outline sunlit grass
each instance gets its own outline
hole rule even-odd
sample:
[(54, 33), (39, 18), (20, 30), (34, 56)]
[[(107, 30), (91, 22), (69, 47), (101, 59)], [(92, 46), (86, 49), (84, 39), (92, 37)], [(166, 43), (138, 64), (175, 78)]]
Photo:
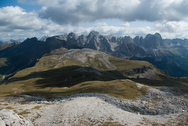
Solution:
[(82, 82), (71, 87), (49, 87), (43, 88), (39, 87), (34, 84), (21, 84), (13, 83), (9, 85), (0, 85), (0, 96), (5, 96), (14, 95), (25, 94), (42, 96), (47, 98), (51, 98), (55, 97), (71, 95), (81, 93), (97, 93), (106, 94), (119, 98), (131, 99), (135, 99), (137, 97), (145, 94), (147, 90), (147, 87), (142, 87), (144, 88), (139, 89), (136, 87), (135, 82), (128, 80), (118, 80), (112, 81), (114, 80), (110, 81), (90, 81)]
[[(158, 80), (158, 81), (154, 80), (142, 79), (135, 79), (133, 83), (133, 81), (120, 81), (120, 79), (126, 79), (124, 72), (131, 69), (135, 69), (145, 67), (149, 67), (153, 65), (149, 63), (144, 61), (135, 61), (117, 58), (112, 56), (108, 56), (109, 61), (111, 67), (107, 67), (100, 59), (100, 55), (96, 54), (94, 58), (89, 56), (88, 54), (84, 54), (88, 61), (86, 63), (70, 58), (65, 57), (61, 57), (63, 53), (69, 51), (65, 49), (59, 49), (49, 54), (47, 54), (42, 57), (35, 66), (17, 72), (14, 76), (4, 83), (6, 85), (0, 85), (0, 96), (6, 96), (17, 95), (22, 94), (39, 95), (47, 97), (61, 96), (70, 95), (78, 93), (97, 93), (108, 94), (112, 96), (124, 98), (129, 99), (134, 99), (140, 95), (144, 95), (147, 91), (146, 87), (140, 88), (142, 89), (137, 89), (135, 82), (146, 84), (150, 84), (152, 87), (152, 84), (159, 84), (165, 80), (170, 81), (170, 77), (165, 77), (160, 70), (155, 69), (154, 71)], [(79, 57), (80, 53), (73, 54)], [(82, 71), (78, 71), (81, 69)]]

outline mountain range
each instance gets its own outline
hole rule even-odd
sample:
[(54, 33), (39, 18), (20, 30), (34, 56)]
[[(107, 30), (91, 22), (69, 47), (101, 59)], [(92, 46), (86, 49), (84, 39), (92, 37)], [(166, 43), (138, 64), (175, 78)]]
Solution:
[(44, 54), (49, 53), (55, 49), (59, 49), (63, 47), (69, 49), (78, 49), (87, 48), (95, 50), (104, 52), (108, 54), (119, 58), (135, 60), (144, 60), (149, 62), (156, 66), (159, 69), (166, 71), (166, 74), (176, 77), (188, 76), (188, 66), (187, 62), (188, 58), (187, 59), (188, 51), (188, 39), (181, 40), (183, 39), (162, 39), (161, 34), (157, 33), (153, 35), (149, 33), (145, 38), (137, 36), (134, 38), (127, 36), (118, 38), (112, 35), (105, 36), (100, 34), (96, 31), (91, 31), (88, 36), (84, 35), (79, 36), (72, 32), (72, 33), (55, 36), (49, 37), (43, 37), (43, 39), (38, 40), (36, 37), (27, 39), (21, 43), (16, 41), (12, 43), (8, 43), (0, 45), (0, 75), (4, 78), (8, 78), (13, 75), (17, 72), (21, 70), (35, 65), (38, 61)]
[[(2, 79), (0, 83), (0, 125), (15, 125), (20, 123), (20, 125), (42, 125), (46, 124), (59, 125), (118, 125), (137, 124), (129, 119), (123, 123), (121, 121), (128, 117), (139, 119), (137, 125), (183, 125), (187, 124), (187, 115), (188, 77), (172, 77), (167, 74), (171, 72), (185, 74), (181, 71), (185, 66), (181, 64), (179, 65), (175, 62), (186, 60), (186, 48), (184, 40), (177, 40), (181, 43), (172, 42), (173, 40), (165, 40), (161, 38), (160, 34), (148, 35), (145, 38), (139, 37), (132, 38), (128, 36), (120, 38), (112, 36), (104, 36), (95, 31), (91, 31), (88, 36), (83, 35), (79, 36), (73, 33), (49, 37), (44, 37), (40, 40), (35, 37), (26, 39), (24, 42), (15, 41), (11, 43), (2, 44), (0, 47), (0, 75)], [(164, 67), (166, 65), (168, 71), (161, 70), (156, 67)], [(149, 63), (148, 61), (159, 64), (159, 66)], [(168, 117), (164, 123), (164, 116)], [(122, 120), (116, 121), (120, 116)], [(97, 117), (93, 120), (93, 114)], [(116, 115), (112, 116), (116, 111)], [(72, 113), (76, 113), (75, 117)], [(73, 119), (73, 123), (69, 122)], [(147, 61), (140, 61), (141, 60), (149, 60)], [(85, 119), (87, 123), (83, 122)]]
[(149, 62), (156, 66), (159, 69), (167, 71), (170, 76), (178, 77), (187, 76), (188, 76), (188, 66), (187, 62), (188, 58), (187, 59), (188, 51), (188, 39), (162, 39), (161, 35), (158, 33), (153, 34), (155, 35), (149, 34), (145, 37), (145, 38), (137, 36), (134, 38), (127, 36), (122, 37), (118, 38), (112, 35), (104, 36), (95, 31), (91, 31), (88, 36), (83, 35), (79, 36), (74, 33), (71, 33), (57, 36), (49, 37), (45, 38), (43, 41), (45, 42), (46, 40), (51, 38), (59, 40), (63, 40), (70, 44), (84, 48), (88, 48), (96, 50), (101, 51), (119, 58), (137, 60), (144, 60)]

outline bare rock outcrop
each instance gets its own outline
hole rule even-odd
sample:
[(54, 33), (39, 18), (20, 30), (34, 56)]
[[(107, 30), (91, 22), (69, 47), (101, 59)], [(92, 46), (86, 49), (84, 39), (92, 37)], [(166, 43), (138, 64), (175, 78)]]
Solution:
[(4, 109), (0, 111), (0, 126), (33, 126), (33, 124), (29, 121), (28, 121), (22, 116), (17, 115), (13, 110), (10, 110)]

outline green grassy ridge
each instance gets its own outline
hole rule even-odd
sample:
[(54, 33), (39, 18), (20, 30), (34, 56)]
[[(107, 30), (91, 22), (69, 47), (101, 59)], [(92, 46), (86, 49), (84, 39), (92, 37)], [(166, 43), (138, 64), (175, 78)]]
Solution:
[[(94, 57), (96, 58), (89, 57), (89, 55), (88, 54), (80, 53), (75, 53), (70, 56), (79, 55), (84, 55), (88, 59), (86, 63), (73, 59), (67, 59), (66, 57), (62, 58), (61, 57), (64, 53), (68, 52), (68, 50), (64, 48), (60, 48), (62, 49), (58, 49), (49, 54), (44, 55), (38, 62), (34, 67), (28, 68), (18, 72), (17, 73), (14, 77), (21, 77), (29, 74), (33, 72), (37, 72), (50, 70), (51, 69), (62, 68), (64, 67), (78, 65), (84, 67), (92, 67), (96, 69), (105, 71), (116, 70), (122, 72), (129, 71), (127, 70), (133, 69), (147, 67), (151, 66), (153, 65), (148, 62), (144, 61), (139, 61), (122, 59), (118, 58), (108, 55), (107, 56), (111, 65), (111, 67), (110, 68), (105, 65), (101, 60), (98, 60), (101, 58), (100, 54), (98, 54)], [(163, 74), (159, 72), (158, 72), (157, 74)], [(91, 50), (94, 51), (96, 50)]]
[[(58, 78), (54, 75), (55, 78), (51, 77), (51, 78), (44, 74), (47, 74), (51, 75), (52, 73), (48, 71), (47, 72), (47, 73), (32, 74), (35, 75), (32, 79), (31, 77), (32, 75), (20, 78), (12, 78), (7, 85), (0, 85), (0, 96), (14, 95), (23, 94), (33, 94), (41, 96), (50, 97), (58, 96), (60, 95), (62, 96), (75, 94), (80, 93), (103, 93), (108, 94), (119, 97), (125, 97), (127, 94), (126, 98), (127, 97), (135, 98), (137, 96), (131, 95), (130, 97), (127, 93), (131, 90), (127, 88), (126, 87), (126, 91), (122, 92), (116, 91), (117, 89), (121, 89), (121, 88), (125, 89), (121, 83), (117, 81), (112, 81), (113, 79), (114, 79), (113, 73), (109, 73), (112, 75), (105, 75), (105, 74), (99, 77), (103, 77), (98, 79), (96, 75), (93, 76), (89, 75), (89, 82), (86, 77), (85, 80), (81, 80), (80, 83), (78, 77), (75, 76), (79, 76), (77, 73), (71, 81), (65, 81), (64, 78)], [(45, 75), (47, 77), (47, 81), (43, 80), (37, 80), (36, 82), (37, 75), (41, 75), (43, 76)], [(128, 83), (130, 87), (130, 81), (125, 81), (127, 82), (120, 82), (125, 84), (126, 86)], [(77, 66), (74, 66), (76, 69), (81, 67)], [(102, 81), (95, 81), (95, 79), (98, 80), (103, 79)], [(52, 83), (50, 83), (48, 79), (50, 79)], [(59, 80), (61, 84), (60, 86), (59, 84)], [(50, 85), (46, 84), (48, 82)], [(104, 78), (106, 79), (106, 81), (105, 82)], [(135, 88), (135, 85), (132, 86)], [(114, 87), (118, 87), (119, 88), (114, 88)], [(133, 84), (135, 82), (131, 82)], [(55, 73), (56, 71), (58, 75), (58, 73), (56, 70)], [(111, 81), (108, 81), (107, 80), (111, 80)], [(56, 81), (54, 80), (57, 79)], [(73, 82), (75, 81), (76, 83)]]
[[(127, 79), (122, 73), (128, 70), (133, 69), (152, 66), (153, 65), (145, 61), (135, 61), (117, 58), (106, 54), (112, 67), (109, 68), (105, 66), (105, 64), (98, 59), (102, 57), (100, 55), (96, 55), (95, 58), (89, 57), (86, 63), (74, 59), (64, 58), (60, 58), (63, 54), (68, 52), (68, 49), (62, 48), (53, 51), (50, 53), (43, 56), (34, 67), (27, 68), (18, 72), (6, 82), (5, 81), (6, 85), (0, 85), (0, 96), (15, 95), (27, 93), (25, 94), (35, 94), (39, 95), (39, 94), (48, 96), (49, 95), (66, 95), (78, 93), (103, 93), (125, 97), (126, 92), (130, 92), (126, 94), (132, 95), (127, 87), (127, 91), (123, 93), (117, 92), (113, 90), (107, 88), (107, 85), (105, 90), (103, 86), (96, 86), (95, 81), (100, 81), (100, 84), (106, 84), (107, 81), (112, 81), (108, 83), (113, 83), (113, 85), (119, 84), (114, 82), (113, 80), (122, 79)], [(82, 83), (87, 83), (91, 83), (95, 83), (95, 84), (89, 86), (89, 88), (82, 90), (82, 87), (76, 86)], [(77, 53), (71, 55), (83, 55), (83, 54)], [(85, 56), (90, 56), (85, 54), (84, 54)], [(158, 72), (157, 74), (163, 74)]]
[(7, 66), (8, 65), (7, 60), (7, 58), (0, 58), (0, 67), (5, 66)]
[(16, 42), (9, 43), (5, 43), (1, 45), (0, 46), (0, 50), (3, 50), (7, 48), (21, 43), (22, 42), (14, 41)]
[[(47, 70), (49, 69), (53, 69), (54, 67), (59, 68), (68, 66), (79, 65), (85, 67), (89, 67), (91, 66), (97, 69), (101, 70), (102, 69), (106, 69), (102, 67), (103, 65), (101, 67), (98, 67), (99, 62), (101, 65), (102, 63), (102, 62), (96, 59), (98, 58), (96, 56), (94, 60), (93, 58), (91, 62), (90, 60), (91, 56), (90, 58), (86, 53), (85, 57), (89, 58), (88, 59), (87, 63), (83, 63), (80, 61), (74, 59), (66, 58), (68, 57), (61, 58), (62, 54), (67, 53), (65, 52), (69, 52), (63, 48), (62, 50), (58, 49), (58, 50), (44, 56), (43, 56), (35, 66), (36, 67), (38, 67), (38, 70), (41, 71)], [(76, 53), (72, 54), (69, 56), (78, 55), (83, 55), (83, 52), (82, 54)]]
[[(38, 96), (45, 97), (49, 99), (61, 96), (69, 96), (74, 94), (85, 93), (91, 93), (108, 94), (108, 95), (116, 97), (116, 98), (131, 99), (133, 100), (140, 96), (145, 95), (146, 91), (147, 91), (148, 87), (143, 86), (141, 89), (137, 87), (135, 82), (128, 80), (113, 80), (111, 81), (90, 81), (82, 82), (73, 86), (69, 88), (63, 87), (54, 87), (38, 88), (34, 87), (23, 90), (23, 85), (19, 87), (20, 92), (16, 94), (15, 92), (12, 92), (12, 94), (9, 94), (11, 89), (7, 90), (8, 91), (3, 90), (0, 92), (0, 96), (5, 96), (22, 94), (33, 95)], [(14, 85), (12, 84), (11, 84), (12, 86)], [(7, 93), (6, 95), (4, 94)]]
[(150, 62), (144, 61), (133, 60), (121, 59), (116, 57), (110, 56), (109, 59), (110, 62), (115, 65), (118, 71), (126, 71), (131, 69), (142, 68), (144, 66), (148, 67), (152, 65), (153, 64), (148, 63)]
[[(7, 61), (7, 58), (0, 58), (0, 69), (1, 67), (5, 67), (8, 66), (8, 61)], [(3, 76), (2, 74), (0, 74), (0, 81), (1, 81)], [(0, 70), (1, 70), (1, 69)], [(0, 83), (1, 83), (1, 82)]]
[[(29, 75), (23, 77), (13, 78), (8, 81), (6, 85), (0, 85), (0, 96), (7, 96), (23, 94), (42, 96), (47, 98), (51, 98), (61, 96), (71, 95), (79, 93), (97, 93), (108, 94), (119, 98), (134, 99), (139, 96), (144, 95), (147, 91), (147, 87), (144, 86), (142, 89), (135, 88), (135, 83), (141, 83), (150, 86), (168, 86), (175, 87), (175, 85), (184, 85), (188, 83), (188, 78), (173, 78), (164, 76), (163, 80), (138, 79), (131, 79), (134, 81), (126, 80), (121, 80), (122, 78), (127, 79), (117, 71), (110, 71), (106, 72), (102, 71), (100, 76), (94, 72), (92, 73), (84, 72), (80, 73), (75, 71), (82, 68), (89, 70), (94, 70), (90, 67), (72, 66), (67, 66), (69, 67), (62, 68), (46, 71), (36, 73), (32, 73)], [(64, 81), (68, 76), (70, 79)], [(71, 78), (70, 77), (69, 73), (71, 74)], [(85, 76), (84, 79), (81, 77)], [(74, 70), (74, 74), (73, 73)]]
[[(55, 69), (51, 69), (46, 71), (37, 72), (33, 72), (29, 74), (24, 76), (20, 76), (20, 74), (17, 75), (13, 77), (6, 82), (7, 84), (12, 83), (20, 83), (23, 81), (25, 81), (35, 79), (35, 81), (28, 82), (26, 82), (31, 84), (35, 83), (37, 85), (42, 85), (42, 87), (70, 87), (81, 82), (88, 81), (99, 80), (103, 81), (110, 80), (126, 78), (119, 72), (117, 71), (100, 71), (91, 67), (83, 67), (76, 65), (74, 66), (69, 66)], [(23, 71), (19, 71), (21, 72), (21, 75), (23, 75)], [(82, 70), (84, 71), (81, 71)]]

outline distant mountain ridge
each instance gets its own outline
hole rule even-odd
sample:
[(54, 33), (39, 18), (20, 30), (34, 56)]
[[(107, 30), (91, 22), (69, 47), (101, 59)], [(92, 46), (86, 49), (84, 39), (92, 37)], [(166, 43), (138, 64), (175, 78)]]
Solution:
[[(145, 51), (134, 42), (133, 39), (128, 36), (126, 36), (122, 38), (118, 38), (114, 36), (108, 36), (100, 35), (99, 32), (95, 31), (91, 31), (88, 36), (84, 35), (79, 36), (72, 32), (68, 34), (60, 35), (58, 36), (48, 37), (43, 40), (44, 42), (49, 38), (55, 38), (59, 40), (64, 40), (73, 45), (76, 45), (84, 48), (88, 48), (96, 50), (105, 52), (112, 55), (122, 58), (130, 58), (133, 56), (137, 55), (141, 56), (141, 57), (145, 55)], [(120, 50), (122, 51), (119, 51)]]
[[(0, 51), (0, 78), (2, 75), (6, 75), (7, 77), (11, 76), (17, 72), (18, 71), (24, 69), (28, 67), (34, 66), (36, 63), (44, 54), (49, 53), (53, 50), (59, 48), (64, 47), (68, 49), (73, 48), (77, 48), (77, 46), (73, 45), (70, 44), (63, 40), (59, 40), (52, 37), (51, 38), (47, 38), (46, 42), (40, 41), (35, 37), (33, 38), (29, 38), (24, 41), (24, 42), (16, 44), (14, 44), (10, 46), (8, 46)], [(4, 44), (0, 46), (0, 49), (2, 46), (2, 48), (7, 44)]]
[(119, 58), (138, 60), (143, 60), (148, 61), (156, 66), (160, 69), (165, 70), (170, 74), (168, 75), (178, 77), (184, 76), (188, 76), (188, 63), (187, 65), (188, 57), (188, 39), (181, 40), (183, 39), (162, 39), (161, 34), (157, 33), (153, 35), (149, 33), (145, 38), (137, 36), (133, 38), (126, 36), (118, 38), (112, 35), (104, 36), (106, 35), (101, 35), (96, 31), (91, 31), (88, 36), (84, 35), (79, 36), (72, 32), (68, 34), (59, 35), (50, 37), (43, 37), (39, 41), (36, 37), (28, 39), (21, 43), (14, 44), (0, 51), (0, 75), (7, 75), (11, 74), (28, 67), (35, 65), (37, 62), (44, 54), (49, 53), (53, 50), (63, 47), (69, 49), (75, 49), (88, 48), (96, 50), (101, 51)]
[[(188, 76), (188, 67), (187, 63), (188, 57), (187, 59), (188, 51), (188, 39), (183, 39), (185, 40), (179, 39), (162, 39), (161, 35), (158, 33), (153, 34), (155, 35), (150, 34), (146, 35), (146, 37), (145, 38), (137, 36), (134, 38), (127, 36), (122, 37), (118, 38), (112, 35), (107, 36), (103, 35), (100, 35), (99, 32), (95, 31), (91, 31), (88, 36), (84, 35), (79, 36), (72, 32), (72, 33), (56, 36), (54, 37), (60, 40), (64, 40), (71, 44), (79, 46), (84, 48), (88, 48), (96, 50), (105, 52), (111, 55), (115, 56), (119, 58), (142, 60), (146, 60), (155, 65), (160, 69), (168, 71), (169, 75), (177, 77), (184, 76)], [(152, 56), (153, 60), (150, 60)], [(173, 71), (178, 71), (176, 72)]]

